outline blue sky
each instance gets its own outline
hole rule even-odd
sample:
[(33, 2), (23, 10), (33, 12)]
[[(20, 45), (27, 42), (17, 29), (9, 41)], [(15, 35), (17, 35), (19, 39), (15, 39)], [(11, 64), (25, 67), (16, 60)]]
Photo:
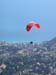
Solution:
[[(54, 37), (56, 37), (56, 0), (0, 0), (0, 41), (8, 41), (17, 42), (32, 41), (38, 41), (36, 42), (45, 41), (51, 39)], [(35, 27), (32, 28), (30, 32), (27, 32), (25, 28), (26, 28), (26, 26), (29, 21), (34, 21), (41, 24), (41, 28), (40, 29), (36, 29)]]

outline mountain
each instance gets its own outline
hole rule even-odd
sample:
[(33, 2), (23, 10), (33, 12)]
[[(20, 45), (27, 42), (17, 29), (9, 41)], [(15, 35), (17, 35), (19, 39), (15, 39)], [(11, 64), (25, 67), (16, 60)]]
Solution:
[(33, 41), (29, 42), (17, 43), (9, 43), (5, 41), (1, 42), (0, 43), (0, 75), (56, 75), (56, 36), (55, 38), (51, 39), (53, 40), (45, 41), (41, 43), (31, 42)]

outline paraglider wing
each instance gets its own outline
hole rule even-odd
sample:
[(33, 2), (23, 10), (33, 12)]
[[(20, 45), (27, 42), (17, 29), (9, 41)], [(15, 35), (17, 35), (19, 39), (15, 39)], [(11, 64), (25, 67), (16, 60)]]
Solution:
[(39, 24), (35, 22), (29, 22), (26, 27), (26, 30), (29, 31), (31, 30), (32, 26), (34, 26), (38, 28), (40, 28), (40, 24)]

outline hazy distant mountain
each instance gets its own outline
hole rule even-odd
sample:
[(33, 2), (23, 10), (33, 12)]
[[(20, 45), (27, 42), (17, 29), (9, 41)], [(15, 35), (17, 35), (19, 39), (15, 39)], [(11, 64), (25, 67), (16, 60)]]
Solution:
[(43, 42), (41, 43), (32, 42), (31, 40), (31, 42), (17, 43), (9, 43), (5, 41), (1, 42), (0, 43), (0, 75), (56, 75), (56, 37), (52, 39), (53, 40)]

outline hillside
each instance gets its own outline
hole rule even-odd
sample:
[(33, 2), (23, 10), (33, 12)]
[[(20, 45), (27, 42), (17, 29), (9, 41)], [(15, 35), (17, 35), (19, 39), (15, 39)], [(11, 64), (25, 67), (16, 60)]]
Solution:
[(0, 75), (56, 75), (56, 37), (52, 39), (53, 40), (43, 42), (41, 43), (32, 42), (18, 43), (10, 43), (3, 41), (5, 42), (0, 42)]

